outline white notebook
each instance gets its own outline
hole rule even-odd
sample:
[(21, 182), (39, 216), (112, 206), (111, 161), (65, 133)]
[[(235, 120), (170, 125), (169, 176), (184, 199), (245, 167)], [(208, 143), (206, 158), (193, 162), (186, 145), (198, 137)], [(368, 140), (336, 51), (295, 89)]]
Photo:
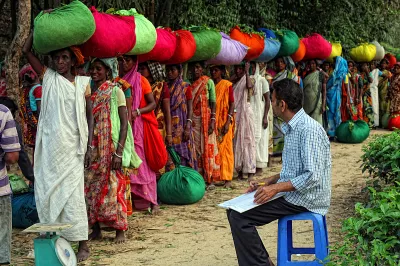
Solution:
[[(256, 192), (256, 191), (253, 192), (244, 194), (219, 204), (218, 206), (227, 209), (231, 209), (236, 211), (240, 213), (246, 212), (247, 211), (258, 206), (259, 206), (259, 204), (255, 204), (254, 201), (254, 196)], [(280, 192), (282, 193), (277, 193), (274, 197), (269, 200), (268, 202), (276, 199), (283, 196), (285, 192)]]

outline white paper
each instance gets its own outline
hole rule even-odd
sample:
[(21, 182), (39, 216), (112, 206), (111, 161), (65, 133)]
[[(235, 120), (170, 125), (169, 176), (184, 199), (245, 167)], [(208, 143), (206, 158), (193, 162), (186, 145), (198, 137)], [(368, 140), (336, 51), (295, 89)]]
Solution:
[[(256, 192), (256, 191), (253, 192), (244, 194), (227, 201), (223, 202), (217, 206), (227, 209), (231, 209), (241, 213), (245, 212), (260, 205), (261, 204), (255, 204), (254, 201), (254, 196)], [(268, 202), (276, 199), (283, 196), (285, 192), (279, 192), (281, 193), (277, 193), (274, 197), (267, 201)]]

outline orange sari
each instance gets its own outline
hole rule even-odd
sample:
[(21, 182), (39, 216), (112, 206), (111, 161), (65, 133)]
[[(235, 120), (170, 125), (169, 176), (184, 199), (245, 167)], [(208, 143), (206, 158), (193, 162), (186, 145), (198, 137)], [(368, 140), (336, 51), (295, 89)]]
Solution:
[(214, 181), (231, 181), (233, 176), (234, 159), (233, 148), (233, 142), (234, 132), (233, 127), (234, 123), (231, 124), (228, 131), (225, 135), (222, 134), (223, 128), (225, 124), (228, 119), (229, 105), (229, 89), (233, 84), (227, 80), (221, 80), (216, 86), (216, 126), (217, 142), (220, 160), (220, 177), (215, 179)]

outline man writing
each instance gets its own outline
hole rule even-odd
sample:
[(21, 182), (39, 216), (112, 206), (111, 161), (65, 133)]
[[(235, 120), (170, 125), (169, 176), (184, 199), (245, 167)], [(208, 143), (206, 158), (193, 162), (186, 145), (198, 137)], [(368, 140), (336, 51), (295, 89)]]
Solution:
[[(256, 191), (254, 202), (261, 205), (242, 214), (229, 209), (227, 213), (232, 233), (239, 264), (240, 266), (274, 265), (271, 260), (257, 232), (256, 227), (264, 225), (285, 216), (309, 211), (325, 215), (330, 205), (331, 189), (331, 161), (329, 141), (322, 126), (306, 114), (302, 108), (303, 96), (302, 89), (293, 80), (285, 79), (273, 83), (272, 104), (274, 115), (284, 120), (282, 127), (285, 137), (284, 148), (282, 158), (283, 163), (281, 172), (262, 181), (264, 185), (258, 186), (252, 181), (247, 192)], [(268, 202), (271, 198), (279, 192), (286, 192), (284, 197)]]

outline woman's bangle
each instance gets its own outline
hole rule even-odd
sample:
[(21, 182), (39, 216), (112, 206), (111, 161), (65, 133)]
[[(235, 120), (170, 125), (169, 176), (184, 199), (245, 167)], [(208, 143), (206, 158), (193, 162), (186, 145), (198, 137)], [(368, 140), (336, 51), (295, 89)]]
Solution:
[(228, 117), (231, 119), (233, 119), (233, 116), (229, 114), (228, 113)]
[(187, 119), (187, 121), (191, 122), (192, 123), (194, 122), (190, 119)]
[(138, 108), (136, 110), (139, 117), (141, 114), (140, 109)]
[(119, 158), (122, 159), (122, 155), (119, 155), (115, 152), (114, 151), (114, 155)]
[(172, 137), (172, 135), (165, 135), (168, 137)]
[(124, 147), (121, 143), (117, 142), (118, 146), (122, 148), (123, 150), (124, 148)]
[(92, 150), (96, 148), (95, 147), (90, 145), (88, 145), (86, 146)]
[(217, 118), (213, 117), (210, 119), (216, 121), (216, 119)]

